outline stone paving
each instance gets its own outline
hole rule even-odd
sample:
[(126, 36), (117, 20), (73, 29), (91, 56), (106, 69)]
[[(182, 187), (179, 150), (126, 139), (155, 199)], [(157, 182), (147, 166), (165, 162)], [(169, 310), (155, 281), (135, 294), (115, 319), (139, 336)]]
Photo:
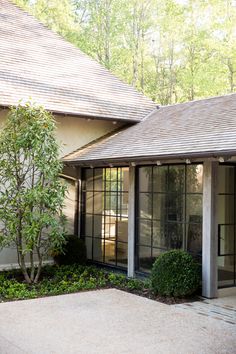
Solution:
[[(0, 303), (0, 354), (235, 354), (236, 334), (235, 326), (227, 321), (219, 320), (217, 316), (205, 316), (195, 311), (195, 307), (200, 305), (189, 306), (179, 305), (168, 305), (114, 289), (101, 290), (27, 300), (4, 303)], [(218, 302), (218, 298), (208, 304), (200, 302), (202, 307), (218, 309), (214, 304), (234, 306), (234, 301)]]
[(231, 297), (220, 298), (211, 300), (202, 298), (198, 301), (190, 303), (185, 303), (176, 305), (174, 306), (178, 309), (192, 311), (200, 315), (207, 316), (236, 326), (236, 296), (229, 296)]

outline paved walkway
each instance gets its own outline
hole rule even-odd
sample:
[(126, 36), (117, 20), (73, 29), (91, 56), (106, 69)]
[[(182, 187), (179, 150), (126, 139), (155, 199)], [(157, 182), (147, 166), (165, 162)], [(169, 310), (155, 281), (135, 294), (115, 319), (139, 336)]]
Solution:
[[(176, 308), (182, 310), (187, 310), (192, 311), (198, 314), (209, 317), (219, 320), (223, 321), (232, 325), (236, 325), (236, 296), (231, 296), (222, 298), (210, 300), (206, 299), (202, 299), (202, 301), (198, 301), (191, 303), (187, 303), (175, 305)], [(235, 330), (236, 332), (236, 327)]]
[(208, 316), (204, 316), (196, 311), (190, 310), (174, 305), (170, 306), (117, 290), (110, 289), (38, 299), (5, 303), (0, 303), (0, 354), (124, 354), (235, 354), (236, 332), (236, 327), (230, 323)]

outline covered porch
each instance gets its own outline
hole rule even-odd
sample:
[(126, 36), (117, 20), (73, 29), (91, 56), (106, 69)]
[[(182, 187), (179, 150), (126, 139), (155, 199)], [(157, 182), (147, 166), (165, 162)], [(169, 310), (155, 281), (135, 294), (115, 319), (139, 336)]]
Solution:
[(75, 202), (76, 210), (72, 214), (75, 231), (86, 242), (88, 259), (95, 263), (124, 270), (131, 278), (140, 274), (149, 274), (154, 261), (159, 254), (168, 250), (178, 248), (188, 251), (202, 265), (202, 295), (209, 298), (218, 297), (219, 289), (236, 287), (236, 254), (235, 249), (236, 239), (235, 234), (236, 220), (236, 158), (232, 157), (227, 162), (222, 158), (208, 159), (157, 161), (154, 165), (153, 161), (125, 163), (123, 165), (115, 163), (107, 165), (79, 166), (67, 167), (74, 171), (78, 197)]

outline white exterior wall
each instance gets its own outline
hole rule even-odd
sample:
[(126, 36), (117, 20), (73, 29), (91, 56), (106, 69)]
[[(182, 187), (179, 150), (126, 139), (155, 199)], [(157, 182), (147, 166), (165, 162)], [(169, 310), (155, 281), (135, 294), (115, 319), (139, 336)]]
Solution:
[[(56, 122), (57, 126), (57, 135), (58, 141), (61, 145), (61, 150), (60, 157), (61, 157), (104, 135), (121, 126), (121, 122), (114, 125), (112, 121), (98, 120), (90, 120), (71, 116), (67, 116), (55, 115)], [(11, 248), (0, 250), (0, 269), (8, 267), (15, 266), (17, 263), (16, 251)], [(5, 109), (0, 111), (0, 129), (5, 121), (9, 111)]]

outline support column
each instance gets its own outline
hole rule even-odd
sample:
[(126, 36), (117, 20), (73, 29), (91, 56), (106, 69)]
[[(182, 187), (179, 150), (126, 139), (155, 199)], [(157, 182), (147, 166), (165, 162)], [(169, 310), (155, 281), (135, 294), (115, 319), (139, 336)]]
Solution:
[(134, 277), (135, 273), (135, 167), (131, 166), (129, 168), (129, 188), (128, 209), (128, 277)]
[(217, 176), (218, 162), (205, 161), (203, 165), (203, 228), (202, 251), (202, 294), (204, 297), (211, 298), (217, 297), (217, 232), (217, 212), (216, 208), (217, 200), (216, 202), (217, 190)]

